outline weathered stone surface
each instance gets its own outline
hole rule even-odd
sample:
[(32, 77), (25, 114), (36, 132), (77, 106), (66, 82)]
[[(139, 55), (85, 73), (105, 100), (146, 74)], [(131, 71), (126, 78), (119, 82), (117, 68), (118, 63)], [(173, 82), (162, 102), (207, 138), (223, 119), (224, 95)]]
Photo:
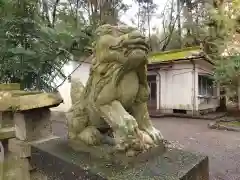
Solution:
[[(36, 144), (32, 147), (32, 154), (31, 163), (35, 164), (37, 169), (47, 175), (49, 180), (63, 180), (72, 179), (77, 180), (106, 179), (127, 180), (125, 179), (134, 180), (199, 180), (209, 180), (208, 165), (208, 158), (205, 156), (175, 149), (162, 154), (154, 151), (154, 155), (150, 153), (148, 158), (141, 160), (136, 163), (125, 165), (105, 158), (97, 157), (85, 152), (77, 152), (68, 146), (67, 140), (52, 140), (44, 143)], [(140, 159), (142, 157), (135, 157)]]
[(48, 177), (42, 173), (37, 171), (34, 171), (30, 173), (31, 179), (32, 180), (48, 180)]
[(1, 128), (0, 131), (0, 140), (9, 139), (15, 137), (15, 128), (13, 127), (9, 127), (5, 128)]
[(31, 146), (29, 142), (22, 141), (15, 138), (11, 138), (13, 139), (9, 139), (8, 146), (9, 151), (13, 153), (14, 153), (21, 158), (26, 158), (31, 156)]
[(15, 129), (15, 134), (17, 138), (23, 141), (32, 141), (48, 137), (48, 136), (52, 136), (52, 131), (50, 117), (51, 113), (49, 109), (47, 108), (37, 108), (39, 109), (34, 109), (30, 111), (24, 111), (16, 113), (15, 113), (14, 117)]
[(94, 56), (92, 60), (92, 65), (90, 71), (90, 76), (85, 87), (78, 81), (72, 81), (71, 94), (73, 105), (68, 115), (68, 132), (69, 139), (83, 142), (91, 146), (102, 144), (110, 144), (115, 146), (115, 151), (125, 151), (126, 155), (133, 156), (150, 148), (163, 145), (163, 138), (159, 130), (155, 129), (152, 124), (148, 113), (147, 104), (149, 93), (149, 89), (147, 81), (147, 72), (146, 68), (147, 62), (147, 56), (149, 48), (146, 38), (136, 29), (124, 26), (112, 26), (107, 24), (99, 27), (95, 32), (96, 38), (94, 49)]
[(63, 102), (63, 101), (59, 93), (45, 93), (37, 92), (17, 91), (8, 91), (10, 92), (5, 92), (5, 93), (0, 99), (0, 111), (22, 111), (34, 109), (38, 108), (49, 107), (49, 108), (52, 107), (58, 106), (59, 104)]
[(13, 127), (13, 112), (9, 111), (5, 112), (0, 112), (0, 128), (9, 127)]
[(12, 153), (7, 153), (6, 156), (4, 163), (4, 167), (3, 169), (4, 171), (3, 176), (3, 180), (30, 180), (30, 173), (29, 171), (30, 167), (29, 160), (26, 158), (21, 158)]
[(3, 90), (5, 91), (8, 90), (6, 91), (11, 90), (20, 90), (20, 84), (18, 83), (10, 83), (6, 84), (0, 84), (0, 91), (4, 91)]
[(146, 152), (138, 154), (137, 157), (137, 158), (134, 156), (126, 156), (126, 154), (122, 152), (115, 152), (112, 148), (112, 147), (107, 145), (103, 146), (104, 145), (96, 146), (89, 146), (82, 142), (76, 141), (69, 141), (68, 143), (66, 142), (65, 141), (66, 145), (70, 146), (73, 150), (88, 154), (92, 157), (96, 159), (104, 160), (106, 161), (110, 161), (115, 164), (120, 164), (124, 166), (127, 166), (131, 164), (136, 164), (140, 162), (145, 161), (152, 158), (157, 154), (158, 155), (163, 154), (166, 150), (165, 146), (159, 146), (148, 149)]

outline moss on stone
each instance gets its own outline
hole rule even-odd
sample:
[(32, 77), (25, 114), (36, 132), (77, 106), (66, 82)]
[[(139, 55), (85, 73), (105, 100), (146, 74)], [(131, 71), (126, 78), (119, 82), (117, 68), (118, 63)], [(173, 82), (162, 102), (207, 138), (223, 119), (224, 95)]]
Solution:
[(7, 84), (0, 84), (0, 90), (20, 90), (20, 84), (18, 83), (11, 83)]
[(23, 91), (19, 91), (19, 92), (11, 94), (11, 93), (1, 98), (0, 103), (0, 111), (20, 111), (33, 109), (45, 107), (54, 107), (59, 105), (63, 101), (60, 95), (55, 93), (46, 93), (32, 92), (32, 94), (29, 92)]
[(181, 50), (176, 50), (161, 52), (154, 53), (149, 55), (149, 63), (154, 63), (170, 61), (172, 60), (183, 59), (190, 57), (194, 54), (197, 54), (201, 52), (201, 51), (200, 47), (189, 47), (191, 48), (179, 49)]
[(18, 90), (14, 90), (10, 92), (11, 94), (11, 96), (16, 97), (20, 96), (29, 95), (41, 94), (43, 92), (37, 91), (26, 91)]
[(0, 140), (9, 139), (15, 137), (15, 128), (13, 127), (9, 127), (7, 128), (0, 128)]
[(24, 159), (17, 156), (12, 153), (7, 153), (5, 157), (5, 159), (3, 165), (3, 180), (12, 180), (16, 179), (21, 180), (27, 180), (29, 176), (29, 170), (28, 159)]
[(240, 129), (240, 121), (232, 121), (228, 122), (221, 122), (218, 124), (222, 125), (234, 127), (239, 127)]

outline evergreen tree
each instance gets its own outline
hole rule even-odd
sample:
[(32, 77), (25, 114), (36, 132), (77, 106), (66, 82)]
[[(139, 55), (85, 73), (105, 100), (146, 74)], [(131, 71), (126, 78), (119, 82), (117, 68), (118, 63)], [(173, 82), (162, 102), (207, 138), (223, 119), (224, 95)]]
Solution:
[(53, 78), (57, 75), (63, 78), (66, 78), (61, 69), (65, 62), (70, 60), (72, 57), (71, 51), (74, 45), (75, 40), (71, 33), (64, 31), (58, 32), (42, 19), (39, 6), (38, 1), (34, 0), (10, 0), (4, 2), (1, 7), (0, 14), (1, 15), (0, 22), (0, 72), (0, 83), (9, 82), (16, 82), (20, 83), (22, 88), (26, 88), (51, 90)]

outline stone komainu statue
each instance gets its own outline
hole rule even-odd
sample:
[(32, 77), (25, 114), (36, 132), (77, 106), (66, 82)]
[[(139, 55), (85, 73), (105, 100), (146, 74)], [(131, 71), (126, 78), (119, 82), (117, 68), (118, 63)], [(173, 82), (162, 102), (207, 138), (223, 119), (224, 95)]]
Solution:
[(134, 152), (133, 154), (144, 151), (152, 147), (162, 144), (162, 135), (158, 130), (153, 127), (148, 114), (147, 104), (149, 92), (146, 72), (147, 56), (149, 49), (145, 37), (141, 35), (138, 30), (128, 27), (122, 27), (107, 25), (103, 25), (96, 30), (96, 35), (94, 51), (94, 57), (92, 61), (89, 78), (85, 88), (80, 82), (72, 80), (71, 95), (73, 104), (68, 116), (69, 139), (82, 141), (88, 145), (100, 145), (106, 143), (113, 145), (117, 151)]

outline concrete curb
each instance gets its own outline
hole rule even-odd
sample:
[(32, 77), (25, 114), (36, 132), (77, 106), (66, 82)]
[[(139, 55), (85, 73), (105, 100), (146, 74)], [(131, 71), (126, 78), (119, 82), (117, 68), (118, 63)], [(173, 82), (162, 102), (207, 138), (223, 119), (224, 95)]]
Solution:
[(223, 117), (226, 116), (227, 113), (224, 113), (224, 114), (217, 116), (212, 117), (202, 116), (195, 116), (183, 114), (150, 114), (151, 119), (152, 118), (156, 118), (169, 117), (173, 117), (184, 118), (195, 119), (210, 120), (215, 120)]

